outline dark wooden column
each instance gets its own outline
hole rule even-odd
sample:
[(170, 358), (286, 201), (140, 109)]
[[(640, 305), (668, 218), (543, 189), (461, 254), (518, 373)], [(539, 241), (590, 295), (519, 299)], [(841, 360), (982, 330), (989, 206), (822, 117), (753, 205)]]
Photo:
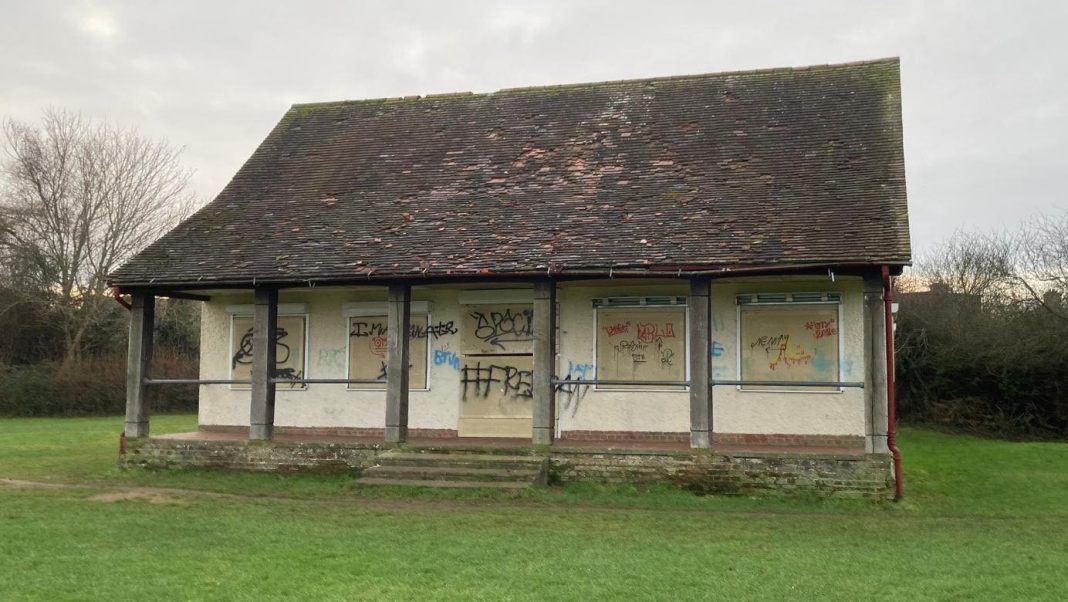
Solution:
[(149, 436), (149, 413), (145, 397), (146, 387), (144, 381), (147, 377), (153, 352), (153, 339), (155, 296), (149, 293), (136, 292), (131, 295), (130, 324), (127, 369), (125, 426), (124, 431), (126, 437), (136, 438)]
[(710, 448), (712, 440), (712, 413), (713, 409), (712, 388), (710, 384), (711, 366), (711, 302), (710, 298), (711, 280), (707, 278), (695, 278), (690, 280), (688, 335), (689, 339), (690, 391), (690, 442), (692, 448)]
[(532, 412), (533, 418), (532, 441), (534, 445), (551, 445), (553, 441), (555, 413), (555, 386), (551, 383), (555, 373), (556, 281), (545, 280), (535, 282), (533, 300), (533, 405)]
[(411, 288), (409, 284), (390, 284), (388, 289), (387, 312), (387, 356), (386, 367), (387, 377), (385, 435), (386, 442), (397, 443), (406, 441), (408, 428), (409, 400), (409, 367)]
[(863, 335), (865, 363), (864, 388), (866, 429), (866, 450), (870, 453), (889, 453), (887, 442), (887, 372), (884, 294), (881, 274), (873, 272), (864, 275)]
[(276, 365), (276, 348), (275, 335), (277, 328), (278, 290), (273, 288), (256, 288), (255, 295), (253, 334), (253, 354), (251, 372), (251, 397), (249, 438), (256, 440), (272, 439), (273, 434), (276, 385), (270, 380), (274, 376)]

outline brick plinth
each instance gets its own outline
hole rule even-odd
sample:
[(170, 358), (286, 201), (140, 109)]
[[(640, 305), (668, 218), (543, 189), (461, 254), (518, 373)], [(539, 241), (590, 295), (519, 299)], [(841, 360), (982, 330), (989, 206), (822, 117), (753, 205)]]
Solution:
[[(608, 449), (572, 447), (536, 448), (527, 444), (523, 447), (470, 446), (453, 448), (431, 444), (405, 446), (409, 450), (442, 453), (511, 453), (549, 458), (550, 483), (591, 482), (650, 484), (663, 483), (703, 493), (766, 495), (816, 494), (821, 496), (884, 498), (892, 491), (891, 459), (887, 454), (829, 453), (801, 453), (758, 451), (724, 451), (669, 449)], [(377, 442), (330, 442), (252, 441), (237, 439), (184, 439), (170, 437), (126, 439), (126, 453), (119, 458), (119, 467), (158, 469), (221, 469), (250, 471), (359, 473), (375, 464), (379, 453), (397, 447)]]

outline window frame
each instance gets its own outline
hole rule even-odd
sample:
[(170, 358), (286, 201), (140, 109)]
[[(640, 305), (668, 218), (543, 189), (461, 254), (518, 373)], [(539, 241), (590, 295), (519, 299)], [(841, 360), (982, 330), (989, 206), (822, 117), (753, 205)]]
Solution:
[[(803, 307), (817, 305), (836, 305), (837, 335), (837, 382), (841, 383), (844, 366), (845, 351), (844, 330), (842, 319), (844, 299), (840, 291), (826, 291), (817, 293), (809, 292), (796, 292), (786, 293), (778, 292), (744, 293), (736, 295), (735, 338), (736, 380), (743, 381), (742, 368), (742, 307), (788, 306), (793, 307)], [(770, 386), (759, 388), (747, 388), (740, 384), (735, 386), (736, 391), (748, 393), (831, 394), (842, 394), (846, 389), (841, 386), (819, 390), (811, 388), (788, 388), (788, 386)], [(782, 296), (783, 300), (760, 300), (761, 296), (773, 298)], [(794, 300), (794, 296), (801, 296), (802, 300)], [(820, 296), (819, 300), (812, 299), (816, 295)], [(743, 301), (743, 299), (754, 299), (755, 301)]]
[[(350, 371), (351, 367), (351, 346), (352, 342), (351, 329), (352, 320), (358, 318), (382, 318), (388, 322), (388, 314), (366, 313), (359, 312), (349, 315), (343, 315), (345, 322), (345, 335), (346, 339), (345, 352), (345, 379), (353, 378)], [(425, 392), (431, 390), (432, 374), (432, 353), (431, 342), (433, 338), (428, 333), (427, 337), (426, 356), (425, 361), (426, 369), (425, 373), (426, 379), (423, 388), (413, 388), (409, 382), (409, 391)], [(386, 391), (388, 382), (383, 379), (381, 387), (372, 384), (346, 383), (345, 390), (349, 392), (369, 392)], [(410, 317), (419, 316), (425, 316), (427, 321), (427, 329), (433, 324), (431, 311), (428, 306), (425, 310), (409, 312)]]
[[(299, 310), (282, 310), (283, 304), (279, 304), (278, 318), (285, 317), (302, 317), (304, 321), (304, 358), (302, 370), (304, 380), (312, 377), (308, 373), (310, 363), (308, 351), (310, 347), (310, 313), (303, 304), (289, 304), (300, 306)], [(229, 326), (227, 363), (228, 369), (228, 380), (234, 380), (233, 373), (233, 361), (234, 323), (235, 319), (254, 317), (252, 313), (239, 308), (228, 308)], [(301, 391), (307, 391), (309, 387), (308, 383), (301, 383), (297, 386), (286, 385), (282, 383), (276, 383), (276, 392)], [(232, 391), (247, 391), (251, 390), (251, 385), (241, 385), (230, 383), (227, 388)]]
[[(594, 380), (601, 378), (597, 352), (599, 337), (599, 310), (624, 310), (628, 309), (645, 310), (682, 309), (683, 313), (684, 361), (683, 381), (689, 381), (691, 373), (690, 358), (690, 340), (689, 336), (690, 310), (689, 298), (685, 294), (653, 297), (613, 297), (593, 299), (591, 362), (594, 366)], [(690, 385), (607, 385), (593, 384), (591, 391), (638, 393), (684, 393), (690, 391)], [(634, 388), (647, 386), (659, 388)], [(665, 302), (670, 298), (675, 302)]]

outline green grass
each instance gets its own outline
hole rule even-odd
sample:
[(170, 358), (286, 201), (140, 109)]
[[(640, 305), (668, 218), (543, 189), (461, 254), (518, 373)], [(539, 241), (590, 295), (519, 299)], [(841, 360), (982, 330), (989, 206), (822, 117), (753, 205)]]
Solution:
[[(1002, 442), (910, 429), (901, 434), (908, 497), (901, 503), (701, 497), (670, 489), (584, 486), (514, 493), (371, 490), (355, 487), (351, 477), (258, 475), (215, 472), (124, 472), (113, 468), (121, 419), (0, 419), (0, 478), (85, 485), (77, 488), (0, 488), (0, 599), (13, 599), (427, 599), (809, 599), (1063, 599), (1068, 580), (1068, 444)], [(191, 430), (193, 416), (154, 416), (153, 432)]]

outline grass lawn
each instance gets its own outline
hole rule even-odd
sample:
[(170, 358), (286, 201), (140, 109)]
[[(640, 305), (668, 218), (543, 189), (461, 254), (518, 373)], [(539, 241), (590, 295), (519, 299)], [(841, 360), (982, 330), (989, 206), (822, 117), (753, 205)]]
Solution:
[[(334, 599), (784, 599), (1063, 599), (1068, 585), (1068, 444), (1000, 442), (910, 429), (902, 433), (907, 499), (901, 503), (701, 497), (668, 489), (584, 486), (505, 493), (375, 490), (356, 487), (351, 477), (293, 476), (192, 472), (122, 472), (113, 468), (122, 418), (94, 419), (0, 419), (0, 478), (77, 486), (50, 487), (0, 486), (0, 599)], [(153, 432), (193, 430), (196, 420), (189, 416), (154, 416)]]

